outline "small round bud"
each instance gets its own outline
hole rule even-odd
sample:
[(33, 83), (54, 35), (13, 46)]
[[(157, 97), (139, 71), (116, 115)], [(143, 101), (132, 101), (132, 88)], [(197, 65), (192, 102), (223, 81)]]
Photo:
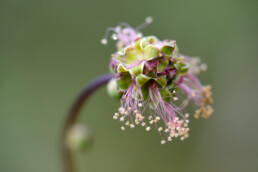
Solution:
[(82, 152), (89, 151), (91, 148), (93, 144), (93, 135), (91, 130), (87, 127), (83, 125), (79, 124), (74, 124), (76, 125), (72, 126), (68, 132), (67, 139), (67, 144), (69, 148), (73, 151), (78, 152)]
[(107, 91), (109, 95), (113, 98), (121, 98), (122, 94), (119, 92), (117, 84), (116, 79), (111, 79), (107, 85)]

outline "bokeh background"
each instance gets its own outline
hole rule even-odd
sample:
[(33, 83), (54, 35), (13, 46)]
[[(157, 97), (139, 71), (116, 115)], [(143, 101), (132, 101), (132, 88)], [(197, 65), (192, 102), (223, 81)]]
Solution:
[[(258, 93), (258, 49), (257, 45), (258, 33), (258, 1), (253, 0), (219, 0), (215, 1), (199, 0), (171, 0), (167, 1), (112, 0), (107, 1), (89, 0), (62, 1), (54, 0), (0, 0), (0, 172), (61, 172), (61, 166), (59, 154), (59, 141), (62, 124), (69, 108), (74, 99), (86, 84), (95, 77), (108, 71), (108, 64), (111, 53), (115, 51), (114, 41), (107, 46), (99, 44), (107, 27), (113, 26), (122, 21), (126, 21), (133, 26), (137, 26), (143, 22), (146, 16), (152, 16), (154, 20), (153, 24), (141, 31), (146, 35), (155, 35), (161, 39), (171, 38), (176, 40), (182, 53), (194, 56), (200, 56), (205, 63), (209, 65), (208, 71), (200, 75), (201, 83), (213, 85), (215, 114), (208, 120), (195, 120), (192, 116), (190, 125), (191, 129), (190, 138), (182, 142), (178, 140), (165, 145), (160, 145), (160, 138), (156, 131), (147, 132), (142, 128), (137, 128), (124, 132), (120, 131), (120, 123), (112, 119), (113, 114), (119, 106), (119, 102), (108, 97), (104, 87), (94, 95), (84, 110), (80, 123), (90, 126), (94, 132), (95, 140), (94, 146), (90, 152), (76, 157), (80, 170), (91, 172), (139, 172), (171, 172), (175, 171), (184, 172), (212, 172), (225, 171), (240, 172), (244, 171), (253, 172), (258, 171), (258, 134), (257, 130), (258, 114), (258, 105), (257, 101)], [(189, 112), (193, 113), (193, 109), (189, 108)]]

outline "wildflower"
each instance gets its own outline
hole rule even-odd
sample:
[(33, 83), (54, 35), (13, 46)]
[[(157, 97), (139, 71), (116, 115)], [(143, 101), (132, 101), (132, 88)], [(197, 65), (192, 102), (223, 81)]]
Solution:
[[(210, 105), (212, 102), (211, 86), (203, 86), (199, 81), (196, 76), (201, 71), (206, 70), (207, 66), (200, 63), (200, 59), (195, 57), (189, 57), (181, 54), (175, 40), (160, 40), (154, 36), (143, 36), (138, 30), (152, 22), (151, 18), (147, 18), (145, 23), (135, 29), (127, 24), (123, 23), (114, 28), (109, 28), (106, 34), (106, 38), (102, 39), (102, 44), (107, 44), (107, 37), (109, 32), (113, 31), (112, 39), (117, 40), (117, 47), (118, 51), (113, 54), (110, 60), (110, 69), (115, 75), (116, 86), (114, 86), (114, 81), (110, 81), (113, 83), (113, 89), (121, 94), (121, 106), (115, 114), (113, 118), (118, 119), (125, 124), (120, 128), (125, 131), (125, 126), (132, 128), (139, 125), (146, 128), (146, 131), (150, 131), (152, 127), (155, 127), (162, 137), (161, 144), (165, 144), (166, 140), (170, 141), (175, 137), (179, 137), (181, 141), (189, 137), (189, 119), (189, 113), (183, 114), (183, 110), (187, 105), (190, 100), (193, 100), (198, 109), (196, 111), (194, 117), (197, 118), (201, 117), (207, 118), (212, 114), (213, 110)], [(179, 97), (180, 92), (184, 93), (185, 97)]]

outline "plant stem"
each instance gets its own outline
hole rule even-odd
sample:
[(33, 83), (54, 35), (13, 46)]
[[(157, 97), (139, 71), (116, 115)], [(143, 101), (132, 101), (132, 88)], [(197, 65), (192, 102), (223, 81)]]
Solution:
[(105, 84), (114, 77), (114, 75), (109, 73), (100, 76), (94, 80), (88, 85), (87, 85), (81, 93), (77, 98), (71, 108), (68, 114), (63, 127), (61, 141), (61, 151), (63, 170), (65, 172), (76, 172), (75, 163), (73, 157), (72, 159), (72, 154), (67, 144), (67, 135), (69, 130), (76, 122), (80, 114), (80, 112), (84, 104), (90, 96), (92, 93)]

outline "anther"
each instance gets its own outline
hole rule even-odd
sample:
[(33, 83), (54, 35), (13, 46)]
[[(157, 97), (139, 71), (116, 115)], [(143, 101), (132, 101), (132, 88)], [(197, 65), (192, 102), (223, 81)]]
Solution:
[(101, 41), (101, 42), (103, 45), (107, 45), (108, 42), (107, 39), (103, 38)]
[(172, 141), (172, 138), (170, 137), (168, 137), (168, 141)]
[(124, 121), (124, 117), (120, 117), (120, 121)]
[(193, 92), (191, 93), (192, 97), (195, 97), (195, 93)]
[(117, 34), (112, 34), (112, 36), (111, 36), (113, 40), (117, 40), (118, 39)]
[(146, 17), (145, 21), (147, 24), (151, 24), (153, 21), (152, 17), (148, 16), (149, 17)]
[(165, 140), (161, 140), (161, 144), (165, 144), (167, 142)]

